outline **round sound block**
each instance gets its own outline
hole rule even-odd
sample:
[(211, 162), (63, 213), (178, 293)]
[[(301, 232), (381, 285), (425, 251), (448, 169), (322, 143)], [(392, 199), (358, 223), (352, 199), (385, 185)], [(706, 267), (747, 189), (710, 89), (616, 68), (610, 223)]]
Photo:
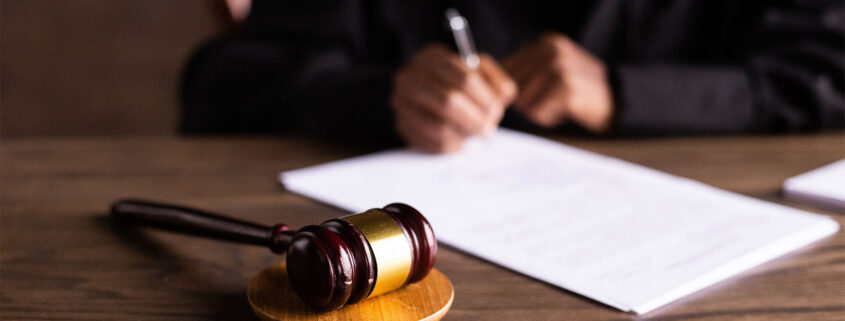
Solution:
[(453, 286), (449, 279), (436, 269), (432, 269), (428, 276), (420, 281), (397, 290), (363, 300), (334, 311), (319, 311), (305, 304), (295, 293), (289, 283), (284, 262), (264, 270), (252, 278), (247, 294), (250, 305), (261, 320), (314, 320), (318, 319), (337, 320), (440, 320), (451, 306), (454, 296)]

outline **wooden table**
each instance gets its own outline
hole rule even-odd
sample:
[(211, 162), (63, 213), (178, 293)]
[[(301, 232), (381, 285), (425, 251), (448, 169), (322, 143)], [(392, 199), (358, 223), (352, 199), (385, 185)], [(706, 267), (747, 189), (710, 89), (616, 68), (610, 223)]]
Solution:
[[(254, 320), (244, 294), (250, 277), (280, 259), (268, 250), (148, 230), (118, 228), (105, 216), (110, 202), (128, 196), (188, 204), (269, 224), (281, 221), (297, 227), (346, 213), (281, 190), (275, 179), (279, 171), (312, 165), (372, 151), (368, 148), (291, 138), (237, 138), (215, 139), (149, 138), (38, 138), (0, 141), (0, 245), (0, 320), (97, 320), (101, 319), (158, 320)], [(453, 280), (457, 298), (446, 320), (478, 319), (499, 320), (625, 320), (645, 318), (660, 320), (722, 319), (787, 320), (845, 320), (845, 232), (839, 234), (692, 295), (644, 316), (629, 315), (446, 247), (441, 248), (436, 266)], [(630, 140), (586, 140), (563, 138), (563, 142), (766, 200), (784, 202), (779, 196), (780, 184), (786, 178), (845, 157), (845, 134), (833, 134), (798, 136), (644, 139)], [(845, 215), (815, 210), (832, 216), (845, 225)]]

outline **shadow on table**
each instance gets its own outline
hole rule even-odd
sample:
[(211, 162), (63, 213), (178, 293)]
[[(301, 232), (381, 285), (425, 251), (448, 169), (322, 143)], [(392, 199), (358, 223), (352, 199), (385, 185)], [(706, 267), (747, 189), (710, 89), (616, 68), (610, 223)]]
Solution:
[[(154, 259), (161, 264), (160, 270), (175, 274), (185, 270), (189, 274), (195, 267), (197, 262), (174, 254), (166, 246), (155, 240), (141, 228), (114, 221), (106, 215), (98, 215), (96, 218), (97, 222), (103, 229), (107, 229), (116, 236), (119, 241), (147, 257)], [(246, 299), (246, 283), (240, 291), (222, 293), (218, 291), (194, 289), (182, 292), (193, 300), (202, 301), (208, 310), (198, 317), (208, 316), (209, 320), (238, 320), (257, 319)], [(203, 284), (215, 284), (216, 280), (203, 280)]]

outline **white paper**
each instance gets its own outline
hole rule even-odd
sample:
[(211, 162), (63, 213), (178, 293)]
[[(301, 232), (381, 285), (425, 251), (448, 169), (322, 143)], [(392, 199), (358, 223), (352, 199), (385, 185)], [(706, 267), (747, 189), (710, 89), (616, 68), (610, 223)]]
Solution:
[(800, 200), (805, 200), (809, 202), (835, 207), (841, 210), (845, 210), (845, 159), (844, 159), (828, 165), (800, 175), (787, 179), (784, 183), (784, 192), (788, 197)]
[(766, 261), (836, 232), (839, 224), (829, 218), (720, 190), (694, 181), (513, 131), (501, 130), (491, 139), (470, 141), (458, 154), (435, 156), (402, 150), (388, 151), (283, 173), (279, 178), (289, 190), (356, 212), (394, 202), (405, 202), (417, 208), (429, 219), (440, 241), (511, 269), (586, 296), (622, 310), (644, 313)]

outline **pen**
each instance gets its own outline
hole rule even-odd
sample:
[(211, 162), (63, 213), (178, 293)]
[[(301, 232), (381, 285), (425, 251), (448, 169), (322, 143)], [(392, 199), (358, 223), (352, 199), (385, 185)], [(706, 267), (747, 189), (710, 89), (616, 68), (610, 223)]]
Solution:
[(476, 51), (475, 45), (473, 41), (468, 22), (455, 8), (450, 8), (446, 10), (445, 15), (447, 23), (452, 32), (459, 54), (469, 68), (474, 69), (479, 65), (479, 57)]
[[(476, 69), (480, 63), (480, 59), (477, 53), (468, 22), (455, 8), (450, 8), (445, 11), (445, 16), (447, 24), (451, 30), (459, 54), (466, 65), (470, 69)], [(487, 127), (481, 135), (482, 141), (487, 142), (489, 137), (497, 130), (497, 123)]]

